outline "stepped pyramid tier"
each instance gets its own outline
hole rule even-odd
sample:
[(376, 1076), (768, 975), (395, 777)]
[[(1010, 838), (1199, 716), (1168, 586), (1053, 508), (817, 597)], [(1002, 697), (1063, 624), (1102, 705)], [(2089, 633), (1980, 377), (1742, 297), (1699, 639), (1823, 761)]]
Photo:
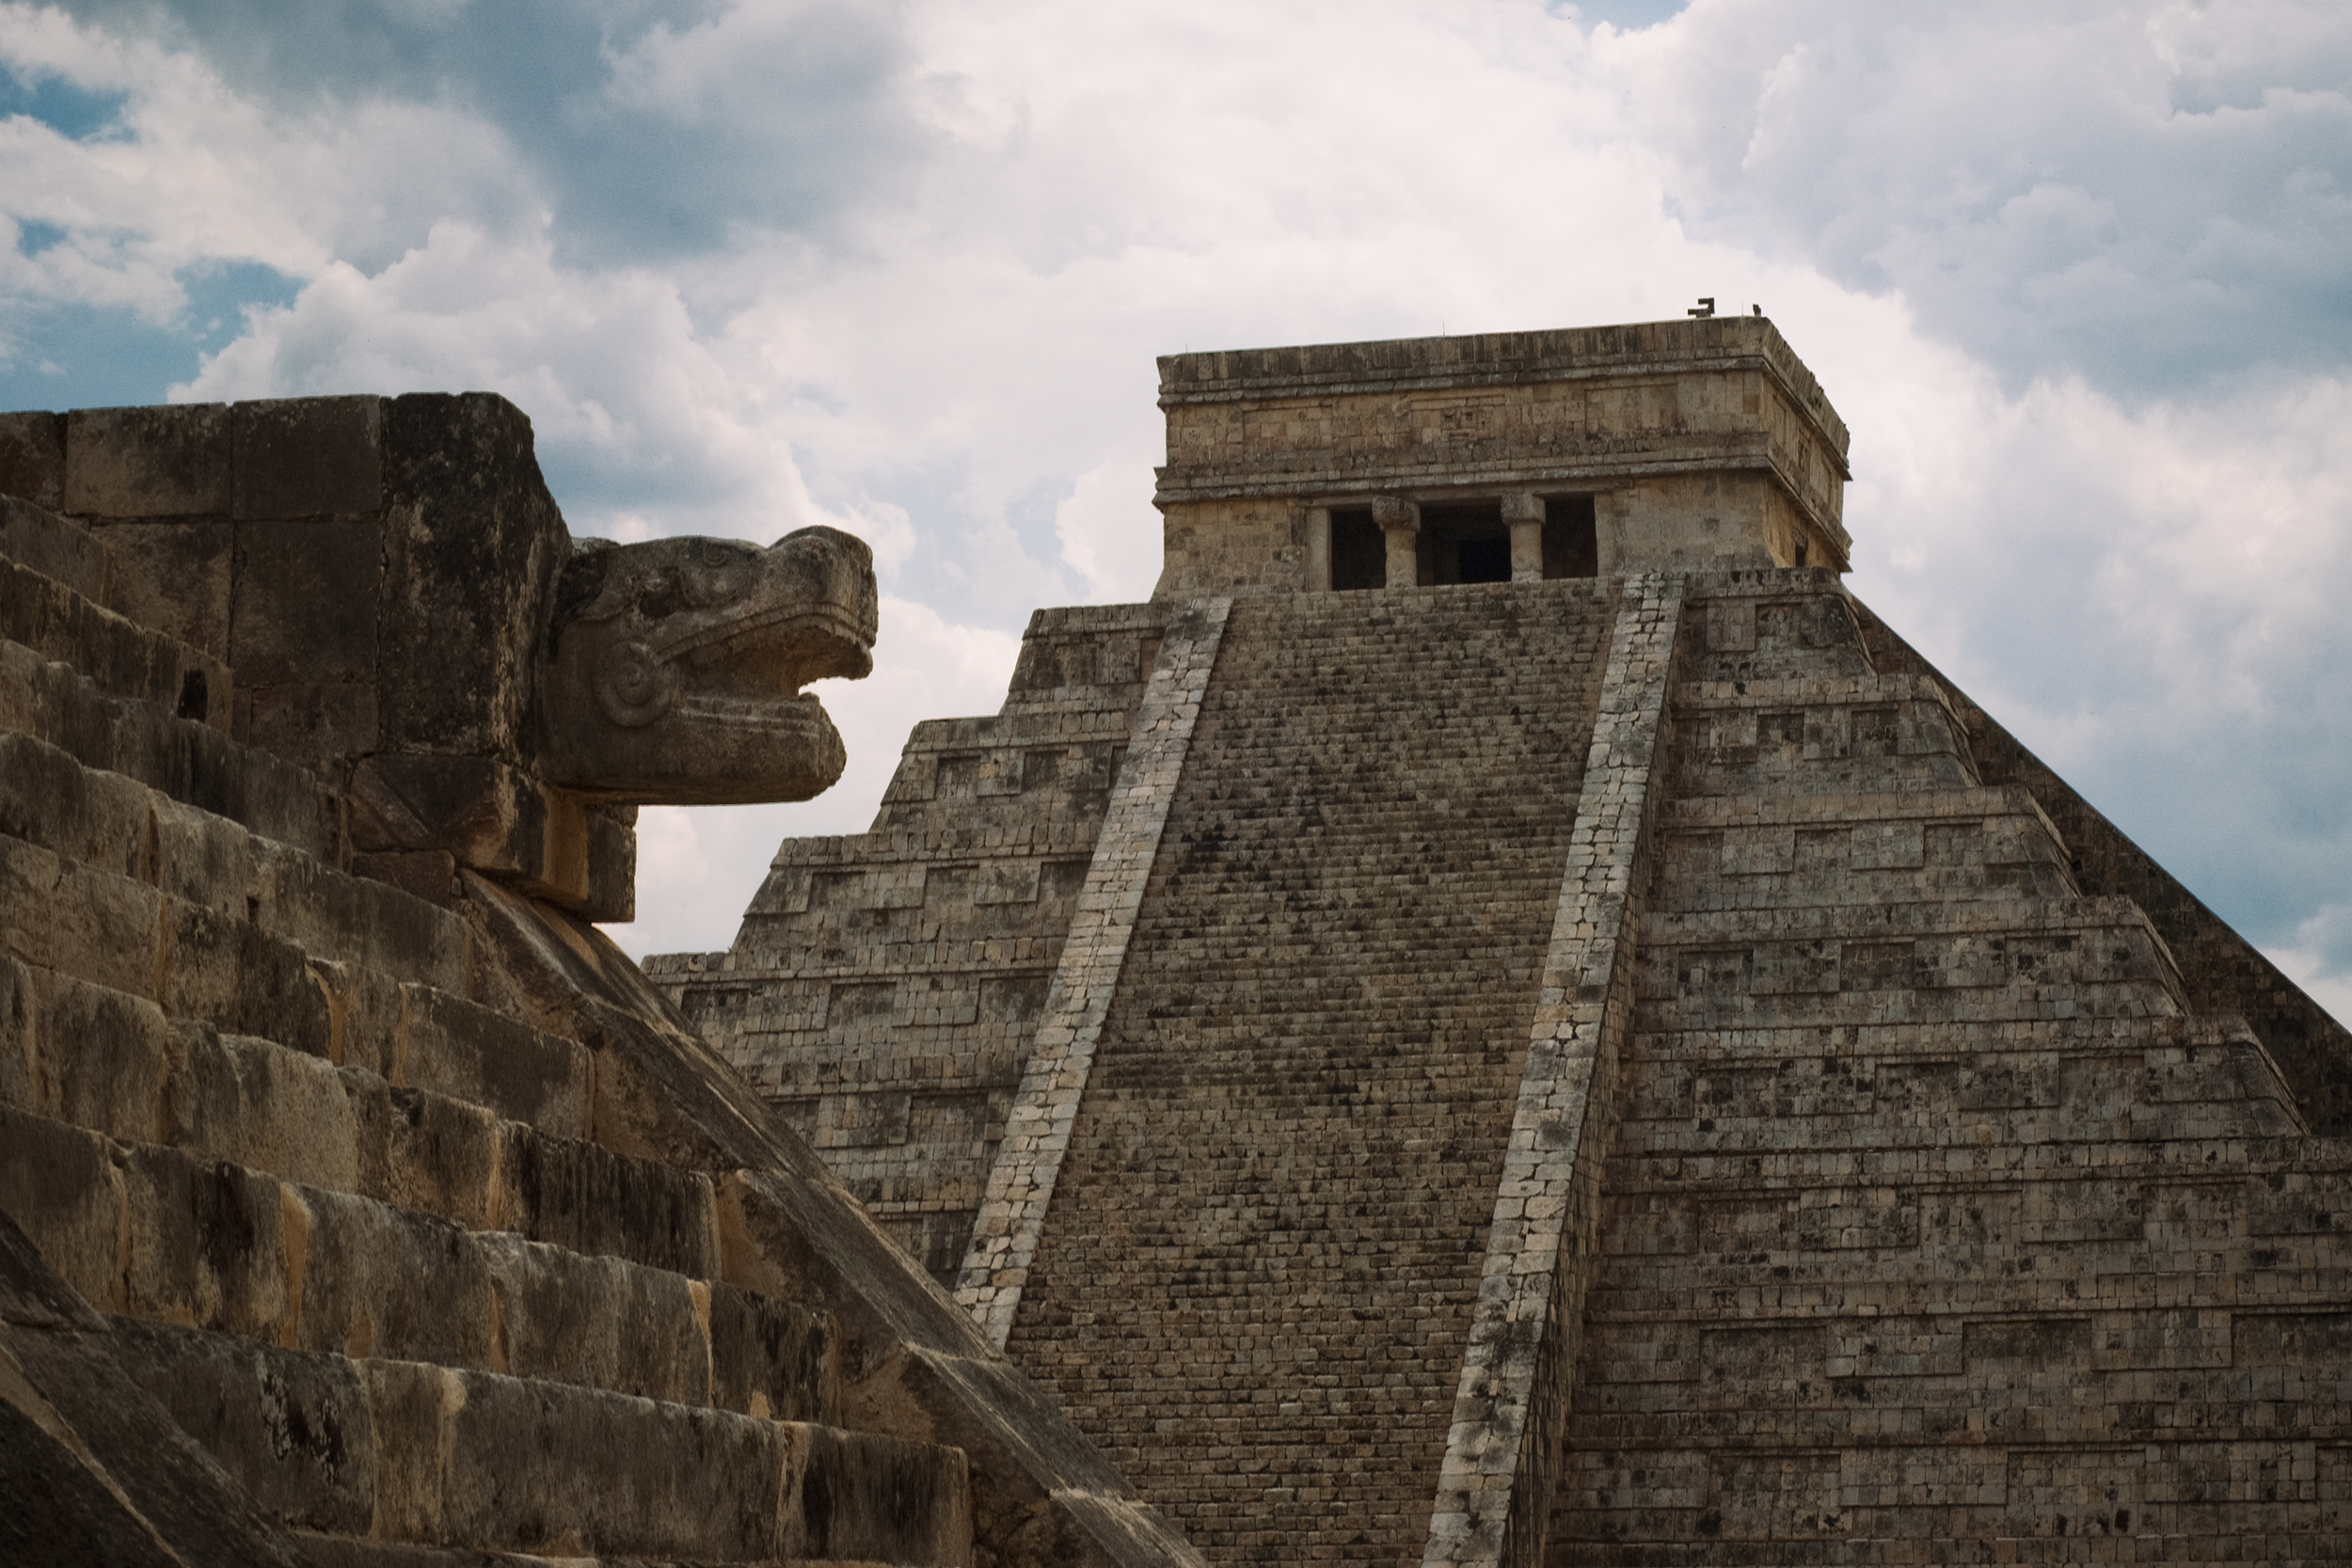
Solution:
[(887, 1228), (1212, 1562), (1502, 1563), (2352, 1560), (2352, 1037), (1889, 628), (1842, 584), (1845, 427), (1769, 322), (1754, 318), (1164, 358), (1166, 569), (1151, 603), (1038, 611), (998, 714), (919, 723), (867, 833), (784, 842), (728, 952), (651, 958), (645, 972)]
[(628, 912), (638, 802), (806, 797), (839, 772), (840, 743), (802, 682), (867, 670), (876, 596), (866, 547), (825, 529), (761, 546), (705, 539), (621, 546), (570, 539), (532, 461), (528, 422), (502, 400), (475, 394), (0, 416), (0, 1561), (402, 1568), (564, 1558), (634, 1563), (1179, 1564), (1201, 1560), (591, 922)]

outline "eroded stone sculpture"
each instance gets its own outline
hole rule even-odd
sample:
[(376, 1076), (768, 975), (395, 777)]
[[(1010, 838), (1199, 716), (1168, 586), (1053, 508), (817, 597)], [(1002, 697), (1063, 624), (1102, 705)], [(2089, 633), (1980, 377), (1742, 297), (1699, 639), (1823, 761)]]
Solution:
[(805, 800), (834, 784), (847, 761), (841, 739), (818, 700), (801, 689), (811, 679), (867, 675), (877, 624), (876, 587), (868, 546), (838, 530), (816, 526), (793, 532), (768, 548), (735, 540), (684, 537), (627, 546), (579, 540), (560, 579), (548, 660), (541, 675), (541, 738), (548, 776), (556, 784), (627, 803), (738, 803)]

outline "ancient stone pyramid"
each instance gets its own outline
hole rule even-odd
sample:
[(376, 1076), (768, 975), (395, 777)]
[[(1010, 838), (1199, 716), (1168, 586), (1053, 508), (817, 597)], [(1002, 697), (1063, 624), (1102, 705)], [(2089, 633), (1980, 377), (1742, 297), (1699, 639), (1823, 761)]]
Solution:
[(449, 1568), (555, 1558), (626, 1562), (1175, 1565), (1200, 1561), (590, 924), (629, 912), (636, 801), (805, 797), (839, 772), (839, 741), (798, 680), (861, 670), (873, 631), (871, 562), (856, 540), (808, 530), (768, 549), (719, 540), (614, 547), (570, 540), (539, 476), (522, 415), (498, 398), (415, 396), (0, 416), (0, 1563)]
[(784, 843), (730, 952), (652, 960), (653, 979), (1134, 1483), (1214, 1562), (1677, 1563), (2352, 1560), (2352, 1046), (2344, 1031), (1843, 589), (1845, 427), (1771, 324), (1756, 318), (1164, 358), (1166, 572), (1150, 604), (1039, 611), (1000, 713), (918, 724), (869, 832)]

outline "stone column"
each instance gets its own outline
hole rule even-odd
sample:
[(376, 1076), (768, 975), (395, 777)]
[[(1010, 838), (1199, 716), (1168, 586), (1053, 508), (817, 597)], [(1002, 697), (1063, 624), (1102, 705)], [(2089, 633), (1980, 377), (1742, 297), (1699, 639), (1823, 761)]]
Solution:
[(1531, 492), (1508, 492), (1502, 497), (1501, 512), (1510, 530), (1512, 580), (1516, 582), (1537, 581), (1543, 578), (1543, 526), (1546, 512), (1542, 498)]
[(1328, 591), (1331, 587), (1331, 513), (1328, 507), (1311, 506), (1307, 509), (1307, 527), (1304, 592)]
[(1418, 504), (1400, 497), (1382, 496), (1374, 498), (1372, 509), (1375, 522), (1384, 531), (1387, 546), (1387, 587), (1393, 589), (1419, 586), (1418, 541), (1421, 520)]

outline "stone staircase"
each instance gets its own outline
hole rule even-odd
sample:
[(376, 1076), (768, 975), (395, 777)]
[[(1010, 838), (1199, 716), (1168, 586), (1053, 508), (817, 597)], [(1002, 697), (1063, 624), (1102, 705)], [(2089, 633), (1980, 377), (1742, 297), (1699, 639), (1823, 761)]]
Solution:
[(2344, 1373), (2352, 1164), (2342, 1142), (2310, 1136), (2306, 1109), (2256, 1034), (2189, 978), (2141, 905), (2088, 881), (2037, 795), (2010, 773), (1987, 780), (1965, 705), (1913, 657), (1881, 671), (1851, 605), (1827, 579), (1788, 572), (1690, 579), (1637, 976), (1567, 1439), (1549, 1547), (1553, 1563), (2343, 1561), (2352, 1515), (2352, 1386)]
[[(475, 1563), (483, 1553), (707, 1563), (1184, 1562), (1189, 1555), (773, 1120), (595, 927), (469, 873), (446, 905), (352, 874), (342, 802), (315, 774), (228, 736), (233, 673), (215, 657), (112, 610), (115, 565), (102, 538), (20, 500), (0, 505), (0, 1449), (23, 1497), (58, 1499), (59, 1519), (136, 1543), (119, 1560)], [(0, 1532), (28, 1560), (75, 1560), (34, 1511)]]
[[(219, 716), (183, 695), (229, 689), (212, 661), (14, 560), (8, 563), (7, 732), (0, 740), (0, 1006), (9, 1043), (0, 1061), (0, 1205), (85, 1300), (112, 1318), (121, 1364), (267, 1513), (338, 1560), (365, 1558), (358, 1543), (719, 1561), (823, 1560), (953, 1564), (971, 1558), (969, 1483), (959, 1449), (842, 1429), (839, 1332), (830, 1315), (727, 1283), (715, 1191), (709, 1177), (594, 1143), (593, 1052), (475, 1000), (485, 960), (460, 916), (331, 864), (332, 807), (291, 768), (198, 728)], [(11, 542), (38, 520), (12, 504)]]
[(1577, 801), (1614, 606), (1608, 584), (1566, 582), (1235, 599), (1152, 866), (1008, 1349), (1214, 1561), (1419, 1560), (1452, 1415), (1486, 1229)]

